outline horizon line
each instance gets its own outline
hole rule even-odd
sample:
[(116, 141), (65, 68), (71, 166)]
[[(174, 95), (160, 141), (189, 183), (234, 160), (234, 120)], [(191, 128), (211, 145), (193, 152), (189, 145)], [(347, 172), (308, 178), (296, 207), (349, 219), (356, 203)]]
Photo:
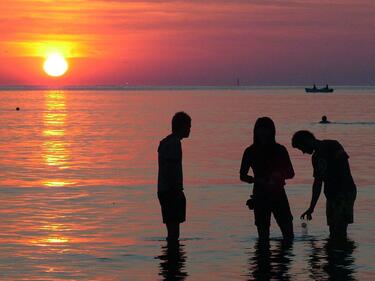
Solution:
[[(57, 86), (35, 85), (8, 85), (0, 86), (0, 91), (25, 90), (25, 91), (42, 90), (180, 90), (208, 89), (225, 90), (238, 90), (255, 89), (296, 88), (303, 88), (312, 86), (310, 85), (301, 85), (296, 85), (230, 85), (139, 85), (135, 86), (123, 85), (73, 85)], [(373, 85), (331, 85), (331, 87), (340, 88), (374, 88), (375, 84)]]

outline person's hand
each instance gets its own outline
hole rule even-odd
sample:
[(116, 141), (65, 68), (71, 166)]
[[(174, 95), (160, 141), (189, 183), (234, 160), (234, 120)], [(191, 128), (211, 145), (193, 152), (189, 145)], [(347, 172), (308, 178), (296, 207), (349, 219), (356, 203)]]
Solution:
[(305, 216), (307, 220), (311, 220), (312, 219), (312, 215), (311, 215), (314, 211), (314, 210), (309, 208), (309, 209), (304, 212), (301, 216), (300, 218), (303, 219), (305, 219)]

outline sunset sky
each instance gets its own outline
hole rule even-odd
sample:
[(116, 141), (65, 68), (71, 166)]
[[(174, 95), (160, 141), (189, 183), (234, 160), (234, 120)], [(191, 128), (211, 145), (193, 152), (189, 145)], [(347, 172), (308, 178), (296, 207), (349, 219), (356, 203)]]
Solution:
[[(238, 77), (244, 85), (299, 85), (306, 84), (375, 85), (375, 0), (294, 0), (246, 0), (230, 1), (222, 0), (190, 1), (174, 0), (167, 1), (79, 0), (0, 0), (0, 86), (15, 85), (233, 85)], [(49, 77), (43, 70), (43, 63), (49, 53), (58, 53), (65, 57), (69, 64), (69, 69), (64, 76), (57, 78)]]

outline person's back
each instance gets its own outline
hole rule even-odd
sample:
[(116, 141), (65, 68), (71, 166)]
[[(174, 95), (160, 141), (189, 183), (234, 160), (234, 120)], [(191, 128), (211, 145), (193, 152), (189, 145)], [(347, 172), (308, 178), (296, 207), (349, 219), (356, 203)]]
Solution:
[(171, 134), (161, 140), (158, 148), (158, 163), (159, 167), (158, 176), (158, 192), (164, 192), (174, 190), (182, 190), (183, 188), (182, 156), (181, 142), (179, 138), (172, 134)]
[(254, 183), (254, 194), (264, 194), (262, 197), (266, 196), (270, 199), (277, 199), (277, 193), (279, 193), (283, 190), (285, 183), (285, 179), (293, 177), (294, 173), (292, 166), (290, 165), (288, 152), (285, 147), (277, 143), (276, 143), (266, 149), (263, 149), (255, 145), (251, 145), (245, 150), (244, 157), (248, 159), (254, 174), (254, 178), (263, 179), (272, 178), (272, 182), (264, 183), (258, 181)]
[(327, 199), (331, 200), (343, 193), (351, 193), (355, 192), (356, 188), (354, 181), (352, 177), (348, 160), (349, 157), (340, 143), (335, 140), (322, 140), (318, 148), (314, 152), (312, 156), (312, 162), (314, 170), (314, 178), (321, 179), (324, 183), (324, 193)]

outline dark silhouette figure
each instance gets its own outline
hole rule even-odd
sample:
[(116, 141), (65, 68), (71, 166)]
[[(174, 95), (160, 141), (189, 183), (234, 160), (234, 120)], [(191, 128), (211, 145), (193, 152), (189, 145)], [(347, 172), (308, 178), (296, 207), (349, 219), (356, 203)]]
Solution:
[(189, 115), (184, 112), (177, 112), (172, 119), (172, 133), (163, 139), (160, 143), (158, 149), (158, 163), (159, 167), (158, 176), (158, 197), (161, 207), (163, 221), (166, 225), (168, 233), (167, 240), (171, 241), (178, 240), (180, 235), (180, 223), (184, 222), (186, 218), (186, 199), (183, 190), (182, 154), (181, 139), (189, 137), (191, 126), (191, 119)]
[(162, 246), (162, 255), (155, 257), (160, 260), (159, 268), (160, 270), (159, 275), (162, 276), (164, 281), (179, 281), (185, 280), (188, 275), (185, 271), (186, 255), (184, 249), (184, 245), (180, 244), (178, 240), (173, 242), (168, 242), (166, 246)]
[(353, 267), (354, 263), (353, 251), (355, 250), (356, 246), (354, 242), (346, 239), (341, 241), (329, 239), (325, 241), (311, 241), (312, 251), (308, 261), (310, 274), (314, 280), (323, 280), (342, 281), (340, 280), (353, 281), (357, 279), (353, 276), (355, 272)]
[(328, 124), (332, 122), (328, 121), (327, 116), (326, 117), (325, 115), (321, 117), (321, 121), (318, 123), (323, 124)]
[(335, 140), (318, 140), (310, 131), (297, 131), (292, 138), (292, 146), (300, 150), (304, 153), (312, 154), (312, 158), (314, 182), (312, 188), (312, 197), (310, 206), (301, 216), (301, 218), (307, 217), (308, 221), (312, 219), (311, 215), (314, 211), (315, 207), (320, 195), (323, 182), (324, 182), (324, 193), (327, 199), (326, 210), (327, 224), (329, 225), (330, 235), (331, 238), (342, 238), (346, 239), (347, 233), (347, 225), (353, 223), (353, 208), (356, 195), (356, 186), (353, 180), (350, 169), (348, 159), (349, 157), (340, 143)]
[(290, 280), (291, 278), (288, 272), (290, 268), (292, 253), (292, 248), (293, 244), (289, 241), (277, 241), (276, 246), (271, 248), (269, 243), (265, 243), (257, 242), (254, 248), (254, 254), (249, 260), (249, 281), (252, 280)]
[[(240, 172), (240, 180), (254, 185), (252, 198), (247, 203), (250, 209), (254, 208), (255, 222), (260, 240), (268, 241), (270, 229), (271, 213), (273, 214), (282, 232), (284, 239), (289, 240), (293, 239), (294, 235), (293, 230), (292, 216), (286, 193), (284, 187), (286, 179), (294, 178), (294, 171), (288, 153), (285, 147), (277, 143), (275, 139), (276, 130), (273, 121), (267, 117), (262, 117), (257, 120), (254, 127), (253, 140), (253, 144), (246, 148), (243, 155)], [(251, 167), (254, 177), (247, 174)]]
[(313, 84), (313, 89), (316, 90), (317, 89), (316, 84)]
[(16, 107), (16, 111), (19, 111), (21, 109), (18, 107)]

